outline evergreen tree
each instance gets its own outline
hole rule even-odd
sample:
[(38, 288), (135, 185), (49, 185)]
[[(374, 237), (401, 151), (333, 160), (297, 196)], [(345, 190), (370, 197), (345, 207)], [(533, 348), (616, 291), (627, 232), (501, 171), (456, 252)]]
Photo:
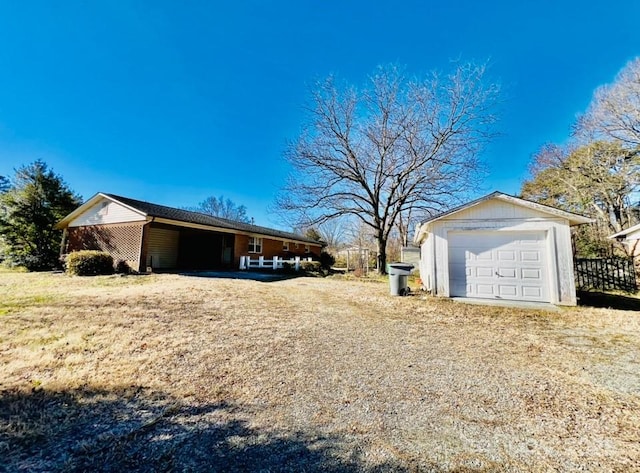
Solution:
[(11, 263), (23, 266), (30, 270), (47, 270), (57, 267), (62, 233), (54, 228), (57, 222), (77, 207), (81, 202), (79, 196), (73, 193), (59, 175), (55, 174), (43, 161), (38, 160), (33, 163), (17, 169), (14, 177), (8, 188), (0, 194), (0, 236), (4, 241), (6, 256)]

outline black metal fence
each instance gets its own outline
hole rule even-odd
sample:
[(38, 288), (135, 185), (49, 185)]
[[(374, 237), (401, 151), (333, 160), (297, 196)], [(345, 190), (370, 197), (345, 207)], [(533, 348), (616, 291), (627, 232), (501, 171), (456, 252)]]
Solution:
[(611, 258), (583, 259), (575, 259), (574, 262), (577, 289), (582, 290), (616, 290), (628, 292), (636, 292), (638, 288), (633, 258), (627, 258), (609, 257)]

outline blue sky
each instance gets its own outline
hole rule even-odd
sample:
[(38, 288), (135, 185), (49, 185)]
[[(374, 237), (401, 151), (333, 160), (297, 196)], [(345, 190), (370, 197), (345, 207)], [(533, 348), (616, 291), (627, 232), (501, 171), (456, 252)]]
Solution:
[(565, 142), (576, 115), (586, 108), (596, 87), (611, 81), (628, 60), (640, 54), (637, 32), (640, 1), (463, 1), (453, 2), (417, 1), (395, 2), (355, 1), (106, 1), (0, 1), (0, 175), (12, 175), (15, 168), (41, 158), (86, 199), (99, 190), (178, 207), (194, 205), (208, 196), (222, 194), (245, 206), (259, 225), (278, 226), (267, 210), (289, 170), (281, 157), (287, 141), (296, 138), (304, 119), (303, 106), (312, 82), (333, 73), (354, 84), (362, 84), (378, 64), (398, 63), (415, 75), (435, 70), (447, 71), (455, 59), (491, 62), (490, 76), (503, 85), (505, 98), (498, 130), (504, 135), (492, 143), (483, 154), (490, 173), (484, 190), (518, 194), (532, 155), (545, 142)]

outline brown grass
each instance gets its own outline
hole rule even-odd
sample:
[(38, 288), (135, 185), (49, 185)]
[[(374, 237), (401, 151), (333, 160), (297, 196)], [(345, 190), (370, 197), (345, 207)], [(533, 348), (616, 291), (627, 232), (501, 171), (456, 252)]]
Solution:
[(392, 299), (383, 283), (304, 278), (268, 283), (244, 280), (212, 279), (173, 275), (73, 278), (58, 274), (0, 273), (0, 469), (34, 471), (405, 471), (640, 471), (640, 312), (576, 307), (553, 312), (465, 305), (418, 295)]

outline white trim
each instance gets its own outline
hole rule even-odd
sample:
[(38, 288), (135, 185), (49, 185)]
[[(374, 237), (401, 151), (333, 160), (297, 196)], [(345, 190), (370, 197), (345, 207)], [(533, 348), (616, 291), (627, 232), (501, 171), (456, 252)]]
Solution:
[(66, 227), (70, 223), (95, 205), (99, 203), (101, 199), (105, 199), (123, 206), (128, 209), (146, 218), (147, 214), (112, 198), (102, 193), (97, 193), (61, 220), (55, 225), (55, 229), (61, 229)]
[(545, 231), (545, 235), (547, 254), (547, 274), (549, 283), (550, 301), (553, 305), (559, 303), (559, 295), (560, 291), (559, 284), (560, 274), (558, 269), (557, 240), (557, 234), (555, 226), (552, 226)]
[(615, 239), (621, 237), (625, 237), (630, 234), (635, 232), (636, 231), (640, 231), (640, 224), (638, 224), (633, 226), (614, 234), (609, 236), (608, 238), (611, 239)]

